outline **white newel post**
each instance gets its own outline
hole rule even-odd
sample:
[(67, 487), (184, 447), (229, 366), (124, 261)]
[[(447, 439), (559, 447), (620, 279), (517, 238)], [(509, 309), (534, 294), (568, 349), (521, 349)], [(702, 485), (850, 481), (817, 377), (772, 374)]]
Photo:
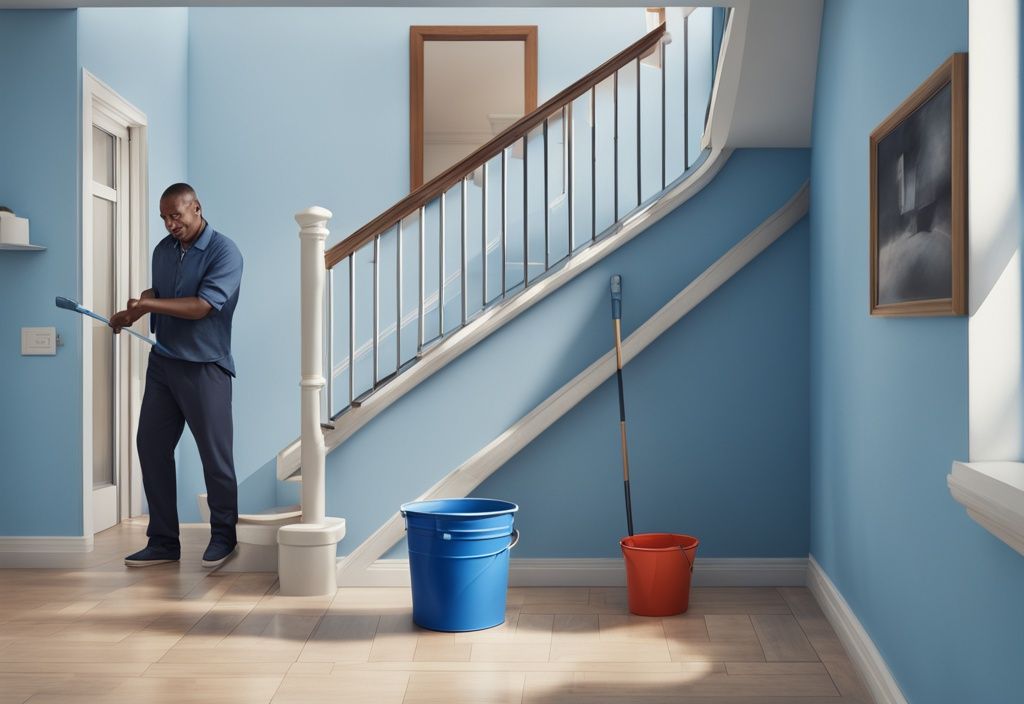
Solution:
[(332, 215), (330, 211), (320, 208), (312, 208), (296, 215), (295, 219), (300, 224), (301, 258), (301, 304), (301, 435), (302, 499), (303, 523), (321, 523), (325, 516), (325, 448), (320, 425), (320, 394), (325, 385), (323, 373), (323, 295), (325, 276), (324, 256), (325, 242), (328, 232), (326, 225)]
[(333, 214), (324, 208), (313, 207), (296, 214), (295, 218), (300, 226), (301, 254), (301, 433), (302, 523), (284, 526), (278, 531), (280, 592), (288, 596), (311, 596), (333, 593), (336, 589), (336, 560), (337, 544), (344, 535), (345, 523), (343, 519), (325, 516), (325, 447), (321, 428), (320, 395), (325, 385), (323, 374), (323, 295), (326, 272), (324, 262), (325, 241), (328, 234), (326, 224)]

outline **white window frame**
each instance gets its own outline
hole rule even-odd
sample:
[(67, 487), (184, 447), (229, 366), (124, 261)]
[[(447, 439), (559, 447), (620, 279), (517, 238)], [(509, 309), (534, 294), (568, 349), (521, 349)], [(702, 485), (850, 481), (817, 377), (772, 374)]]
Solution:
[[(148, 120), (143, 113), (84, 68), (82, 75), (82, 95), (80, 185), (81, 204), (80, 237), (80, 283), (79, 298), (83, 306), (90, 308), (92, 292), (92, 196), (93, 124), (98, 115), (123, 126), (129, 132), (129, 221), (130, 245), (126, 260), (129, 264), (129, 289), (136, 294), (149, 282), (148, 190)], [(121, 431), (127, 433), (131, 479), (127, 482), (123, 476), (118, 487), (121, 492), (122, 519), (141, 514), (142, 485), (134, 432), (141, 404), (147, 354), (138, 340), (125, 336), (129, 374), (128, 404)], [(92, 419), (92, 347), (93, 321), (82, 315), (82, 522), (83, 536), (94, 535), (92, 451), (93, 424)]]

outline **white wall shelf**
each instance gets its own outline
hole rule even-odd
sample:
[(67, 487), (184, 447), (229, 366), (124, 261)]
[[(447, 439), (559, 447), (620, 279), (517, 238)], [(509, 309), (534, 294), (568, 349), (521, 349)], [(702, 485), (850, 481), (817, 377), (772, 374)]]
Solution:
[(1024, 463), (990, 461), (986, 462), (954, 462), (946, 481), (953, 498), (964, 506), (971, 518), (1020, 553), (1024, 555)]
[(0, 251), (42, 251), (46, 249), (46, 247), (34, 245), (26, 245), (16, 244), (0, 243)]

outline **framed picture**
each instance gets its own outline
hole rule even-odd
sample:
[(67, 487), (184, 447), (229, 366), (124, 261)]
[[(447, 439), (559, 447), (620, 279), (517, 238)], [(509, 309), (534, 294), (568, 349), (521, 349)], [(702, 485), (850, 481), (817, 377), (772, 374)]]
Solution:
[(967, 53), (953, 55), (870, 134), (870, 314), (874, 316), (917, 316), (966, 315), (967, 302)]

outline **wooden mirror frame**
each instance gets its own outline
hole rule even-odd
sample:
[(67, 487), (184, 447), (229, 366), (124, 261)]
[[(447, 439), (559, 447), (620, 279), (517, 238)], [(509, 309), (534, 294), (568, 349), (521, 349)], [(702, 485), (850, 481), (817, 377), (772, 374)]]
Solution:
[(414, 191), (423, 184), (424, 150), (424, 41), (524, 41), (524, 83), (525, 87), (524, 106), (524, 115), (536, 110), (538, 89), (538, 31), (536, 26), (410, 26), (410, 189)]

